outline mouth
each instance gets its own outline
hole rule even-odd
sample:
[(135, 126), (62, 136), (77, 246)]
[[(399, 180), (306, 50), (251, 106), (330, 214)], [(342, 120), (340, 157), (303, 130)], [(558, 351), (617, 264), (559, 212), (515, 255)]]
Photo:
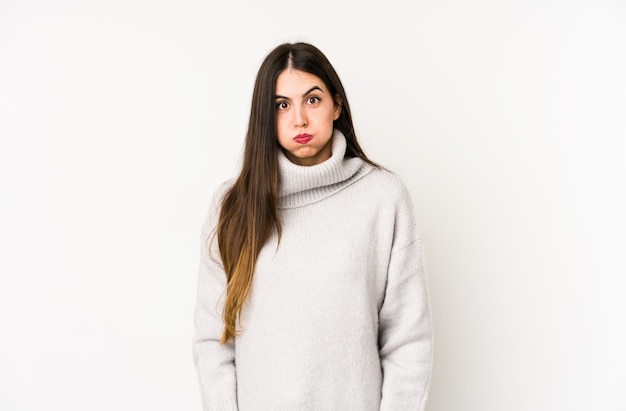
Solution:
[(293, 142), (294, 141), (299, 144), (305, 144), (309, 142), (313, 137), (312, 135), (308, 134), (299, 134), (293, 138)]

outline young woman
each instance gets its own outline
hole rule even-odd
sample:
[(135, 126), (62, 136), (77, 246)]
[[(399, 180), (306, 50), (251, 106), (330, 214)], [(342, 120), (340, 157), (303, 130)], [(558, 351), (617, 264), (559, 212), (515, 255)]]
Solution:
[(224, 184), (217, 191), (202, 232), (203, 248), (195, 316), (194, 358), (205, 410), (317, 410), (424, 410), (429, 385), (432, 356), (432, 337), (426, 275), (423, 264), (422, 241), (416, 229), (410, 196), (400, 178), (367, 159), (355, 136), (349, 104), (339, 78), (324, 54), (308, 43), (282, 44), (269, 53), (260, 67), (255, 84), (241, 172), (237, 178)]

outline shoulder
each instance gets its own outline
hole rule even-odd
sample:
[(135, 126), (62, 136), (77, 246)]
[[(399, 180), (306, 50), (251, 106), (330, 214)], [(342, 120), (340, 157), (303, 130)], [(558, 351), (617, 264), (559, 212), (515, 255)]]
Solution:
[(419, 225), (413, 202), (413, 198), (404, 180), (397, 174), (384, 169), (375, 168), (365, 177), (370, 180), (369, 184), (377, 200), (371, 202), (376, 205), (378, 212), (385, 215), (393, 220), (394, 230), (394, 244), (401, 248), (421, 238)]
[(411, 205), (411, 196), (406, 184), (402, 178), (391, 171), (380, 168), (373, 168), (371, 172), (363, 179), (368, 189), (372, 190), (373, 194), (380, 196), (388, 201), (398, 204), (404, 204), (410, 207)]
[(235, 182), (235, 178), (219, 182), (213, 191), (210, 202), (209, 207), (209, 212), (219, 212), (224, 198), (233, 186)]
[(216, 226), (224, 198), (233, 185), (235, 180), (234, 179), (230, 179), (221, 182), (214, 188), (208, 207), (202, 229), (203, 232), (210, 231)]

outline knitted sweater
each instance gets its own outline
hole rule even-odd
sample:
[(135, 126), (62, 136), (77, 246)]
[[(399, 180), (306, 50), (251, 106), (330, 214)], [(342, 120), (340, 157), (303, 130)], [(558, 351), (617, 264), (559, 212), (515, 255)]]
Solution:
[(195, 315), (194, 357), (205, 411), (240, 410), (279, 411), (372, 410), (399, 411), (424, 409), (430, 378), (432, 355), (432, 338), (426, 274), (423, 263), (422, 242), (416, 230), (410, 197), (402, 181), (394, 174), (373, 167), (357, 158), (344, 159), (346, 139), (339, 131), (334, 132), (331, 158), (320, 164), (306, 167), (293, 164), (279, 151), (280, 184), (279, 215), (283, 231), (280, 245), (274, 232), (259, 253), (250, 293), (244, 305), (240, 321), (240, 335), (223, 346), (219, 344), (222, 327), (221, 309), (224, 301), (225, 274), (219, 263), (217, 240), (210, 244), (212, 259), (206, 249), (207, 240), (217, 221), (221, 198), (230, 184), (226, 183), (217, 192), (202, 232), (203, 251), (198, 282), (198, 297)]

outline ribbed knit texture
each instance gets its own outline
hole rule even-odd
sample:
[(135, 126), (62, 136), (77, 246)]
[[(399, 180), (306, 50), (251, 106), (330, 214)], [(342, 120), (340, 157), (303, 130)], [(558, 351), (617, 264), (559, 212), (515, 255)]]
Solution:
[(280, 177), (280, 208), (293, 208), (320, 201), (353, 183), (371, 171), (372, 166), (364, 162), (359, 158), (344, 159), (344, 155), (347, 147), (346, 141), (341, 132), (336, 130), (333, 136), (332, 145), (332, 157), (316, 166), (300, 166), (291, 162), (281, 150), (278, 154)]
[(321, 411), (325, 410), (386, 411), (423, 410), (427, 395), (432, 359), (432, 336), (426, 274), (423, 265), (422, 242), (416, 230), (410, 197), (402, 181), (391, 173), (377, 169), (357, 158), (345, 159), (346, 141), (341, 132), (334, 132), (331, 158), (320, 164), (308, 167), (294, 165), (279, 151), (280, 185), (279, 214), (283, 230), (280, 246), (274, 232), (259, 254), (250, 294), (243, 308), (239, 337), (224, 346), (219, 345), (225, 281), (216, 242), (212, 242), (213, 261), (206, 252), (206, 240), (217, 221), (220, 199), (229, 185), (225, 184), (216, 194), (203, 230), (203, 252), (199, 275), (194, 358), (200, 381), (204, 410), (284, 410)]

